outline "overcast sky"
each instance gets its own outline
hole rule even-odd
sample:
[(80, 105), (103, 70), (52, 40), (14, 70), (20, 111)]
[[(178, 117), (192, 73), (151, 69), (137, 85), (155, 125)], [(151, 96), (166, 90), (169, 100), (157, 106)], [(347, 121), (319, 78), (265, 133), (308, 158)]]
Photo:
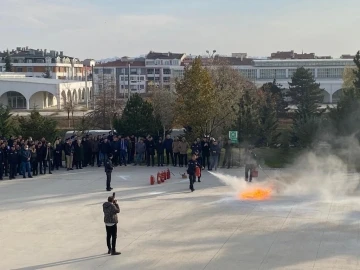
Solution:
[(360, 47), (360, 35), (356, 32), (360, 23), (360, 0), (181, 0), (56, 0), (1, 0), (0, 11), (0, 50), (11, 49), (18, 46), (63, 51), (67, 55), (83, 58), (93, 58), (98, 59), (117, 56), (136, 56), (148, 53), (149, 50), (169, 52), (183, 52), (189, 54), (202, 54), (207, 50), (215, 49), (221, 54), (229, 54), (233, 52), (245, 52), (252, 56), (268, 56), (272, 52), (279, 50), (294, 50), (298, 52), (314, 52), (318, 55), (331, 55), (338, 58), (341, 54), (354, 54)]

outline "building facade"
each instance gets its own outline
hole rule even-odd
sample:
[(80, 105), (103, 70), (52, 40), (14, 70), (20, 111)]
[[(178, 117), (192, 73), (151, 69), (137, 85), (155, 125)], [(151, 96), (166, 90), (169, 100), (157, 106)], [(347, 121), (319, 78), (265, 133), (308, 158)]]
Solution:
[(88, 107), (90, 102), (92, 99), (92, 85), (91, 81), (75, 81), (40, 78), (33, 78), (27, 77), (23, 74), (0, 72), (0, 103), (9, 107), (14, 110), (19, 110), (24, 109), (29, 110), (35, 108), (40, 110), (45, 109), (57, 109), (61, 110), (66, 103), (71, 102), (73, 104), (83, 104)]
[[(298, 54), (293, 51), (287, 52), (277, 52), (265, 59), (248, 58), (246, 53), (234, 53), (230, 56), (222, 56), (216, 55), (214, 58), (202, 57), (203, 65), (210, 66), (218, 60), (226, 63), (239, 72), (250, 81), (254, 83), (259, 87), (265, 83), (271, 82), (275, 79), (286, 89), (288, 84), (297, 68), (303, 67), (309, 70), (324, 90), (324, 103), (332, 103), (336, 102), (340, 94), (343, 82), (342, 76), (345, 68), (354, 66), (353, 57), (345, 55), (337, 59), (333, 59), (329, 56), (317, 56), (313, 53), (305, 53)], [(175, 79), (181, 79), (184, 75), (184, 70), (186, 66), (192, 63), (195, 57), (187, 56), (182, 53), (160, 53), (151, 51), (145, 58), (133, 60), (127, 58), (94, 66), (97, 79), (95, 82), (95, 89), (102, 79), (113, 81), (120, 96), (124, 96), (128, 92), (130, 80), (130, 93), (146, 93), (150, 84), (160, 85), (165, 88), (170, 88), (174, 83)]]
[(53, 79), (81, 80), (85, 80), (85, 76), (86, 72), (83, 63), (77, 58), (66, 56), (61, 50), (60, 52), (52, 50), (40, 49), (30, 49), (27, 47), (17, 47), (17, 48), (7, 52), (5, 51), (0, 53), (0, 72), (5, 72), (5, 58), (8, 52), (9, 54), (12, 67), (12, 72), (14, 72), (25, 75), (27, 77), (43, 77), (47, 75)]

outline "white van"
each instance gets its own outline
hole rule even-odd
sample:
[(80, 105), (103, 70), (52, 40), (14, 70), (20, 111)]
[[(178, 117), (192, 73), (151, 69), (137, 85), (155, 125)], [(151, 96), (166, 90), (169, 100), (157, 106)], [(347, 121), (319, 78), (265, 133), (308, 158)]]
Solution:
[(115, 133), (116, 133), (116, 130), (89, 130), (83, 132), (74, 130), (75, 131), (67, 131), (65, 135), (65, 140), (73, 136), (84, 136), (89, 135), (96, 136), (103, 135), (103, 134), (107, 135), (112, 131)]

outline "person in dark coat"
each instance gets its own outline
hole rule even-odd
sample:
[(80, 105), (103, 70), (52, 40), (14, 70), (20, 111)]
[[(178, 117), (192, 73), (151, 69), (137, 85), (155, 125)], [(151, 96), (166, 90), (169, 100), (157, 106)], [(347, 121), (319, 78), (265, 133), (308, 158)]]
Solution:
[(169, 136), (171, 135), (167, 135), (165, 140), (164, 141), (164, 146), (166, 153), (166, 162), (168, 167), (170, 163), (170, 159), (171, 159), (171, 163), (174, 164), (173, 147), (173, 139)]
[(112, 151), (113, 158), (112, 161), (114, 166), (118, 166), (120, 157), (119, 140), (117, 136), (114, 136), (113, 139), (112, 143), (111, 141)]
[(22, 164), (23, 179), (24, 178), (26, 178), (26, 173), (27, 173), (29, 178), (32, 178), (31, 171), (31, 167), (30, 163), (31, 155), (30, 151), (28, 147), (28, 145), (25, 145), (21, 152)]
[(82, 138), (82, 143), (83, 147), (84, 157), (82, 165), (82, 167), (86, 167), (90, 164), (91, 154), (91, 149), (88, 137), (87, 135), (86, 137)]
[[(51, 143), (47, 143), (45, 150), (44, 157), (45, 163), (46, 161), (46, 165), (48, 168), (49, 174), (52, 174), (51, 169), (52, 171), (53, 165), (53, 146), (52, 148)], [(46, 174), (46, 169), (45, 167), (44, 174)]]
[(158, 166), (163, 166), (164, 164), (164, 151), (165, 149), (164, 144), (161, 138), (160, 138), (157, 144), (156, 145), (156, 149), (158, 162)]
[(210, 159), (209, 161), (210, 155), (210, 144), (207, 137), (204, 137), (203, 141), (201, 142), (202, 158), (202, 166), (204, 169), (206, 164), (208, 168), (209, 171), (210, 169)]
[(136, 150), (135, 149), (136, 139), (134, 135), (131, 135), (130, 138), (131, 145), (130, 158), (129, 163), (133, 163), (134, 162), (135, 152)]
[(103, 156), (103, 160), (104, 162), (108, 159), (108, 155), (112, 153), (112, 150), (111, 145), (108, 139), (106, 137), (101, 144), (101, 151)]
[(82, 169), (82, 167), (84, 160), (84, 148), (80, 140), (79, 139), (75, 145), (74, 150), (74, 157), (76, 169)]
[(106, 189), (107, 191), (111, 191), (113, 188), (111, 186), (111, 176), (113, 169), (112, 159), (113, 157), (111, 153), (108, 156), (108, 158), (105, 163), (104, 165), (105, 169), (106, 177)]
[(196, 183), (196, 167), (201, 166), (196, 160), (196, 154), (193, 154), (191, 158), (188, 162), (188, 167), (187, 172), (189, 176), (190, 185), (189, 187), (191, 191), (191, 192), (195, 191), (195, 190), (193, 185), (195, 181)]
[(32, 171), (33, 176), (39, 175), (38, 174), (38, 166), (39, 168), (38, 164), (37, 153), (36, 145), (34, 144), (33, 144), (30, 149), (31, 155), (31, 159), (30, 159)]
[(120, 140), (119, 144), (120, 158), (120, 166), (124, 165), (127, 166), (127, 160), (128, 144), (128, 140), (125, 140), (125, 139), (123, 136)]
[(14, 146), (13, 144), (8, 154), (8, 160), (10, 169), (9, 174), (9, 180), (14, 179), (16, 178), (17, 170), (18, 158), (18, 154), (15, 148), (15, 144)]
[(59, 140), (57, 139), (54, 144), (54, 166), (58, 171), (62, 163), (62, 146)]
[(108, 197), (108, 201), (103, 204), (104, 220), (107, 235), (106, 240), (107, 240), (108, 254), (115, 255), (120, 255), (121, 253), (116, 251), (117, 228), (118, 219), (117, 214), (120, 213), (120, 208), (117, 202), (113, 196), (109, 196), (111, 197)]
[(45, 147), (42, 144), (42, 142), (39, 142), (36, 149), (37, 153), (36, 155), (37, 157), (37, 161), (39, 166), (40, 172), (40, 174), (44, 174), (42, 173), (46, 171), (46, 162), (44, 158)]
[(150, 137), (149, 136), (148, 141), (146, 148), (147, 156), (148, 156), (147, 163), (148, 168), (150, 165), (150, 161), (151, 159), (151, 164), (154, 168), (154, 164), (155, 148), (155, 144), (152, 137)]

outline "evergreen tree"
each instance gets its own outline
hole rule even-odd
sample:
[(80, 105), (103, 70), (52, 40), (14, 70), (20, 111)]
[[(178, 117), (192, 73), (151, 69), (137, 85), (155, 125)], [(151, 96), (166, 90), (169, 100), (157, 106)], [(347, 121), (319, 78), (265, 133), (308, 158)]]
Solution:
[(12, 72), (12, 68), (10, 56), (8, 49), (5, 56), (5, 72)]
[(57, 121), (49, 117), (41, 116), (39, 112), (35, 109), (31, 112), (29, 117), (19, 117), (19, 125), (21, 134), (25, 137), (32, 137), (35, 139), (40, 139), (43, 137), (50, 141), (53, 141), (57, 135)]
[(355, 65), (356, 65), (356, 69), (354, 69), (354, 72), (353, 70), (355, 77), (355, 79), (353, 83), (355, 88), (359, 90), (357, 91), (360, 91), (360, 51), (358, 51), (353, 61), (354, 61)]
[(259, 139), (256, 145), (266, 146), (270, 146), (276, 143), (278, 138), (281, 135), (278, 131), (278, 123), (277, 108), (277, 104), (275, 99), (277, 95), (274, 96), (271, 92), (258, 91), (258, 103), (259, 125), (259, 133), (258, 135)]
[(302, 67), (297, 69), (292, 78), (292, 80), (289, 84), (289, 90), (288, 95), (291, 99), (291, 104), (297, 105), (299, 114), (301, 112), (303, 117), (315, 115), (319, 113), (319, 103), (323, 102), (324, 97), (323, 92), (324, 90), (320, 88), (320, 84), (316, 83), (315, 79), (310, 71)]
[(154, 117), (154, 113), (152, 105), (148, 102), (143, 100), (140, 95), (136, 93), (137, 94), (132, 95), (131, 97), (127, 102), (123, 112), (120, 118), (114, 120), (114, 127), (118, 133), (125, 135), (145, 136), (148, 134), (157, 134), (161, 128), (161, 123), (159, 123), (159, 120)]
[(285, 117), (288, 111), (288, 103), (285, 99), (284, 89), (282, 85), (277, 83), (275, 78), (273, 82), (265, 83), (261, 88), (262, 91), (271, 93), (276, 104), (276, 112), (278, 117)]
[(5, 137), (9, 137), (7, 136), (11, 135), (12, 131), (11, 121), (10, 120), (12, 115), (10, 112), (10, 108), (1, 104), (0, 105), (0, 136)]

